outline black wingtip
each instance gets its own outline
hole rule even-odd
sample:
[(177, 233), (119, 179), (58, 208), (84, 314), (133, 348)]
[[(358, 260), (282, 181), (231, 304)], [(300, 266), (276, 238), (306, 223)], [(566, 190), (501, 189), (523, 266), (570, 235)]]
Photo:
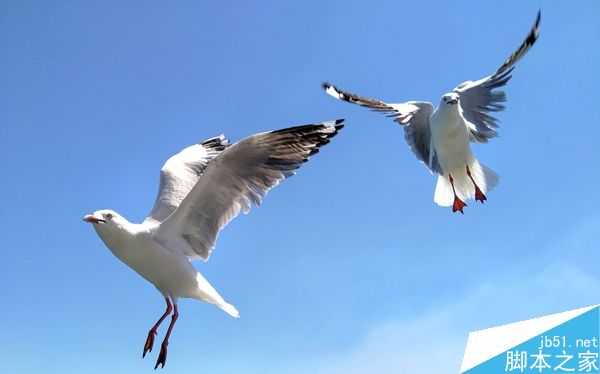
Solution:
[(536, 42), (539, 37), (539, 28), (541, 21), (541, 9), (539, 9), (537, 15), (536, 19), (532, 28), (529, 34), (526, 39), (525, 43), (530, 46), (532, 46)]
[(336, 129), (336, 133), (343, 128), (344, 128), (345, 124), (344, 123), (345, 119), (337, 119), (333, 121), (335, 129)]
[(327, 90), (331, 87), (332, 87), (332, 83), (331, 85), (330, 83), (325, 81), (326, 82), (321, 83), (321, 85), (322, 89)]
[(225, 148), (229, 146), (229, 140), (223, 135), (225, 134), (221, 134), (221, 135), (201, 141), (199, 144), (203, 145), (202, 146), (220, 151), (224, 150)]
[(539, 33), (539, 28), (541, 21), (541, 9), (538, 9), (538, 10), (535, 22), (534, 23), (534, 30), (538, 30)]

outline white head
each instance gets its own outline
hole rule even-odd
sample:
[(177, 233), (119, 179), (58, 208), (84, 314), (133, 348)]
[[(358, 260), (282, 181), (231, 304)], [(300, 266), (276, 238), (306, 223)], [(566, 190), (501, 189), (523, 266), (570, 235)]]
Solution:
[(130, 230), (128, 226), (132, 225), (127, 220), (116, 212), (115, 211), (106, 209), (97, 211), (92, 214), (85, 215), (83, 218), (84, 221), (92, 224), (94, 228), (103, 241), (110, 247), (116, 244), (116, 242), (126, 237)]
[(444, 107), (456, 109), (458, 105), (459, 101), (459, 94), (455, 92), (451, 92), (443, 95), (440, 102), (440, 108)]

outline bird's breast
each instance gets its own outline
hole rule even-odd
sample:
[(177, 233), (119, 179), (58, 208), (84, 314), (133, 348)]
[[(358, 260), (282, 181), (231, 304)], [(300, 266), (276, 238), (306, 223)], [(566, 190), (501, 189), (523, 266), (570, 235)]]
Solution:
[(185, 256), (176, 254), (164, 248), (149, 235), (136, 235), (126, 241), (122, 242), (117, 246), (109, 246), (109, 248), (116, 257), (164, 293), (174, 295), (178, 294), (177, 289), (181, 287), (192, 287), (196, 284), (195, 281), (196, 272)]
[(445, 110), (437, 110), (431, 118), (431, 131), (434, 142), (452, 142), (457, 141), (462, 143), (466, 139), (468, 139), (467, 127), (461, 117), (453, 111)]
[(470, 151), (468, 130), (464, 122), (460, 116), (446, 113), (437, 113), (438, 115), (432, 117), (431, 125), (432, 141), (436, 153), (443, 170), (448, 170), (460, 167), (472, 156)]

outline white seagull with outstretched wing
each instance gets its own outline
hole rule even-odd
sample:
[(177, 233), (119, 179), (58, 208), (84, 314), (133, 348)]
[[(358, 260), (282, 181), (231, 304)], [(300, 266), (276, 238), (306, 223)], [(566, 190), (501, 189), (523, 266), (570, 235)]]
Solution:
[(241, 212), (248, 213), (252, 205), (258, 206), (268, 191), (290, 176), (343, 128), (343, 119), (321, 123), (299, 126), (253, 135), (231, 146), (223, 135), (186, 148), (166, 161), (161, 170), (159, 192), (150, 215), (140, 224), (131, 223), (113, 210), (100, 210), (84, 217), (84, 221), (92, 223), (97, 233), (114, 255), (154, 285), (164, 296), (167, 306), (166, 311), (149, 331), (142, 355), (152, 350), (158, 327), (169, 314), (174, 313), (161, 347), (155, 368), (166, 363), (168, 340), (178, 316), (177, 298), (191, 298), (201, 300), (215, 305), (233, 317), (239, 317), (238, 310), (223, 299), (204, 277), (192, 266), (191, 259), (201, 259), (207, 261), (215, 244), (219, 231)]
[(506, 99), (505, 92), (495, 90), (503, 86), (509, 81), (516, 63), (522, 58), (538, 39), (541, 12), (538, 12), (535, 22), (527, 37), (518, 49), (506, 60), (494, 74), (475, 81), (467, 81), (460, 84), (450, 92), (443, 95), (439, 105), (435, 110), (431, 102), (413, 101), (393, 104), (374, 99), (366, 98), (346, 92), (329, 83), (323, 83), (323, 89), (334, 98), (367, 107), (386, 114), (404, 127), (406, 140), (414, 153), (432, 172), (439, 175), (433, 201), (442, 206), (452, 206), (453, 212), (463, 212), (466, 199), (474, 198), (482, 203), (487, 199), (485, 194), (497, 184), (498, 178), (494, 172), (480, 163), (471, 152), (470, 142), (486, 143), (489, 139), (497, 136), (497, 120), (489, 113), (503, 110)]

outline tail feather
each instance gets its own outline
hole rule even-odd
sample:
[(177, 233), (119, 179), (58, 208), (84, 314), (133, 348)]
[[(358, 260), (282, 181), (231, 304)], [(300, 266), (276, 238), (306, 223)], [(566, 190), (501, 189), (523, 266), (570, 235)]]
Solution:
[(197, 272), (196, 279), (198, 286), (194, 291), (190, 297), (212, 304), (218, 307), (234, 318), (239, 318), (240, 315), (238, 310), (232, 305), (226, 302), (216, 290), (203, 276), (200, 272)]
[[(434, 202), (441, 206), (452, 206), (454, 201), (454, 195), (451, 184), (448, 177), (449, 173), (453, 177), (456, 194), (463, 201), (475, 198), (475, 189), (471, 180), (467, 174), (465, 169), (454, 170), (439, 176), (437, 182), (434, 197)], [(498, 184), (499, 178), (497, 174), (492, 170), (481, 164), (475, 159), (469, 163), (469, 169), (474, 180), (477, 185), (484, 194), (492, 190)]]
[(443, 175), (439, 175), (436, 186), (434, 196), (434, 202), (440, 206), (447, 207), (453, 205), (454, 196), (451, 185), (447, 177)]

